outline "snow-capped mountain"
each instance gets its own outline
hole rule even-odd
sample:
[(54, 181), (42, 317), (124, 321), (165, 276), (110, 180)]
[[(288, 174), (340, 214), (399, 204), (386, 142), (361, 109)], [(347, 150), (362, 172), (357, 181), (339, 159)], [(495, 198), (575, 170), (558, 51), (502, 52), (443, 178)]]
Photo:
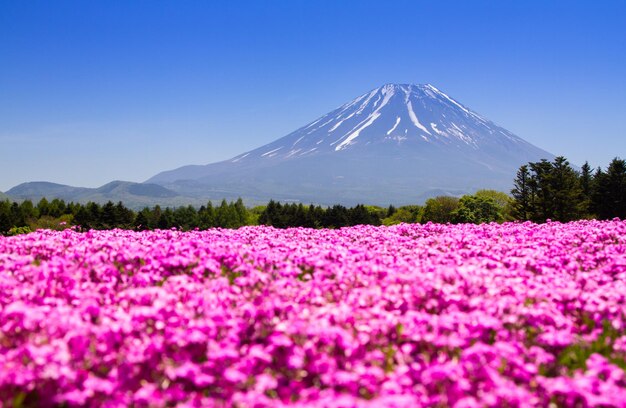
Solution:
[(389, 204), (414, 203), (436, 194), (460, 194), (482, 188), (509, 189), (518, 166), (544, 158), (550, 159), (554, 156), (534, 146), (469, 109), (432, 85), (387, 84), (362, 95), (290, 134), (273, 142), (225, 161), (203, 166), (187, 166), (158, 174), (147, 181), (163, 185), (182, 194), (213, 196), (240, 196), (260, 200), (272, 198), (324, 203), (356, 203)]

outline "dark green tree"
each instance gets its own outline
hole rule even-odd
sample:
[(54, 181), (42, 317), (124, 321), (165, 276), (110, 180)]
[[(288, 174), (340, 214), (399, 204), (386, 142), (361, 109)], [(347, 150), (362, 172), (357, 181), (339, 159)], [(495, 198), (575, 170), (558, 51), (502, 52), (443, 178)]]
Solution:
[(339, 228), (344, 227), (349, 225), (349, 218), (348, 211), (346, 207), (341, 205), (334, 205), (333, 207), (327, 208), (323, 216), (322, 221), (322, 226), (328, 228)]
[(594, 191), (592, 195), (592, 206), (599, 219), (610, 219), (615, 217), (626, 218), (626, 161), (616, 158), (611, 161), (606, 172), (598, 171), (595, 176), (594, 181)]
[(554, 220), (565, 222), (580, 218), (582, 211), (582, 194), (579, 177), (575, 171), (564, 157), (560, 156), (554, 159), (551, 170), (548, 176), (549, 187), (551, 192), (551, 203), (549, 203), (550, 212), (549, 216)]
[(134, 221), (135, 215), (133, 211), (123, 205), (124, 204), (120, 201), (116, 204), (115, 208), (116, 228), (130, 229), (134, 225)]
[(193, 229), (199, 227), (199, 220), (198, 213), (193, 206), (190, 205), (186, 207), (180, 207), (176, 208), (173, 212), (173, 222), (176, 227), (180, 229), (185, 231)]
[(40, 199), (40, 200), (37, 204), (37, 208), (38, 216), (41, 216), (50, 215), (50, 208), (49, 201), (44, 197)]
[(590, 216), (592, 211), (591, 206), (593, 190), (593, 181), (594, 181), (591, 167), (588, 162), (585, 162), (581, 168), (579, 179), (579, 183), (581, 192), (581, 197), (580, 208), (583, 216)]
[(215, 210), (211, 201), (209, 201), (206, 206), (201, 207), (198, 213), (199, 221), (199, 225), (200, 229), (206, 229), (211, 228), (215, 226)]
[(136, 216), (133, 224), (135, 230), (140, 231), (146, 230), (150, 228), (150, 210), (147, 208), (145, 208), (138, 212), (137, 216)]
[(531, 220), (538, 222), (543, 222), (552, 217), (553, 210), (552, 205), (552, 196), (553, 192), (551, 187), (550, 176), (552, 169), (552, 163), (543, 158), (540, 162), (529, 163), (530, 170), (532, 174), (529, 185), (533, 199), (532, 203)]
[(520, 220), (531, 220), (534, 210), (534, 198), (531, 179), (532, 177), (528, 165), (524, 165), (519, 168), (514, 181), (514, 187), (511, 192), (514, 200), (513, 209), (513, 218)]
[(544, 159), (538, 162), (532, 162), (527, 165), (521, 166), (514, 181), (514, 186), (512, 193), (514, 199), (513, 208), (513, 216), (517, 219), (544, 222), (548, 219), (562, 221), (568, 221), (579, 218), (584, 211), (583, 196), (578, 175), (565, 158), (561, 156), (555, 158), (552, 163)]
[(11, 203), (7, 200), (3, 201), (0, 201), (0, 234), (5, 235), (13, 226), (14, 228), (13, 221), (11, 215)]
[(114, 203), (111, 201), (109, 201), (103, 205), (101, 215), (100, 222), (99, 224), (105, 229), (109, 229), (116, 228), (118, 224), (118, 219), (116, 209)]
[(282, 207), (279, 203), (273, 200), (270, 200), (264, 210), (259, 217), (259, 222), (261, 225), (276, 226), (279, 221), (280, 214)]
[(173, 212), (170, 208), (166, 208), (161, 214), (159, 218), (157, 223), (157, 227), (160, 229), (169, 229), (173, 227), (175, 227), (174, 222), (174, 217)]
[(38, 218), (38, 213), (31, 200), (24, 200), (20, 205), (20, 210), (22, 214), (26, 220), (33, 218)]

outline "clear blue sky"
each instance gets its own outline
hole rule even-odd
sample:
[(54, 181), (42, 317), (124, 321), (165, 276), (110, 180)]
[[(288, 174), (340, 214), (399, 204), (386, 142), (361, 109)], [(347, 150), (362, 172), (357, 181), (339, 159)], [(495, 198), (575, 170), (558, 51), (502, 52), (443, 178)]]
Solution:
[(0, 191), (26, 181), (43, 180), (93, 188), (115, 179), (142, 181), (158, 172), (187, 164), (204, 164), (229, 158), (283, 136), (359, 95), (385, 83), (432, 83), (469, 107), (534, 144), (578, 164), (588, 160), (594, 166), (605, 166), (615, 156), (626, 158), (626, 1), (297, 1), (2, 1), (0, 8)]

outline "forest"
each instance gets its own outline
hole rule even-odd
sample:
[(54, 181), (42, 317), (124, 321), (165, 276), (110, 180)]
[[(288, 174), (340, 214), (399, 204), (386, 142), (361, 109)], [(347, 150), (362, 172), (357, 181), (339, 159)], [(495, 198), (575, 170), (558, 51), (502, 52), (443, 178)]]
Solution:
[(221, 201), (219, 205), (209, 202), (199, 208), (191, 206), (173, 208), (147, 207), (139, 211), (128, 209), (122, 202), (101, 204), (91, 202), (83, 204), (43, 198), (35, 204), (29, 200), (20, 202), (0, 201), (0, 235), (14, 235), (44, 228), (58, 230), (72, 227), (79, 230), (119, 228), (137, 230), (172, 229), (189, 230), (215, 228), (236, 228), (247, 225), (268, 225), (280, 228), (294, 227), (333, 228), (366, 224), (371, 225), (391, 225), (401, 223), (476, 223), (518, 221), (544, 222), (549, 221), (565, 222), (580, 219), (601, 219), (626, 218), (626, 160), (614, 158), (605, 169), (592, 169), (587, 162), (578, 170), (571, 166), (567, 159), (561, 156), (552, 161), (544, 160), (529, 163), (520, 167), (516, 175), (510, 194), (492, 190), (480, 190), (473, 194), (460, 197), (440, 196), (429, 199), (422, 205), (390, 206), (385, 208), (360, 204), (353, 207), (338, 205), (327, 207), (270, 201), (267, 205), (247, 208), (241, 199), (233, 202)]

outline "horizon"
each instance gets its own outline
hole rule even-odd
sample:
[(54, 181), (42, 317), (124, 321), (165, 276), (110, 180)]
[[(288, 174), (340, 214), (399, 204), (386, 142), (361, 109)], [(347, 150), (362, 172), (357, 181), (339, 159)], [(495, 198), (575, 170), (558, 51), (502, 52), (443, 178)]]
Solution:
[(80, 187), (98, 187), (115, 180), (142, 182), (158, 173), (191, 164), (206, 164), (226, 160), (285, 136), (367, 91), (388, 84), (432, 84), (460, 103), (529, 142), (578, 166), (587, 161), (594, 167), (606, 167), (615, 156), (626, 157), (626, 57), (622, 51), (626, 46), (626, 4), (617, 1), (605, 2), (490, 4), (482, 2), (422, 4), (404, 1), (382, 5), (374, 2), (323, 4), (279, 2), (268, 5), (243, 1), (226, 4), (148, 2), (118, 3), (62, 1), (53, 4), (8, 2), (0, 4), (0, 51), (10, 63), (0, 65), (0, 141), (2, 149), (0, 192), (25, 182), (43, 181)]

